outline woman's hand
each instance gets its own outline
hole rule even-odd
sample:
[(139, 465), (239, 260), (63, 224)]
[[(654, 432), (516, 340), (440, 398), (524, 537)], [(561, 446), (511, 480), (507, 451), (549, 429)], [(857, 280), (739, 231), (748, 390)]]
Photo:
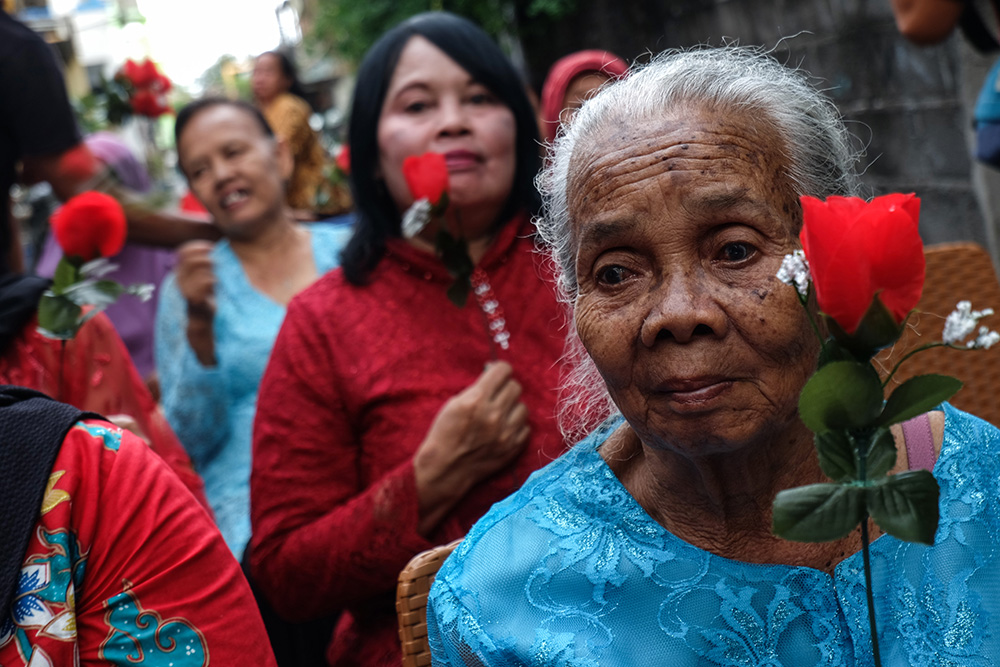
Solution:
[(211, 255), (213, 244), (206, 241), (192, 241), (181, 246), (177, 253), (176, 280), (179, 291), (187, 303), (187, 339), (200, 364), (207, 366), (215, 365), (213, 331), (213, 322), (216, 309), (214, 287), (216, 282)]
[(511, 463), (524, 448), (530, 432), (527, 407), (520, 401), (521, 386), (512, 376), (512, 367), (504, 361), (489, 365), (474, 383), (447, 401), (439, 412), (414, 458), (414, 468), (420, 504), (420, 519), (417, 531), (427, 536), (467, 492), (477, 483)]

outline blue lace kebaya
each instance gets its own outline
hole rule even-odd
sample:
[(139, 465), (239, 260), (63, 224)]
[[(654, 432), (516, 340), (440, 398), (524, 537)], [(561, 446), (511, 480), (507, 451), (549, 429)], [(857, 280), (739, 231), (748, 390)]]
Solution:
[[(439, 571), (428, 602), (428, 630), (435, 666), (630, 667), (637, 665), (768, 667), (868, 666), (873, 664), (860, 551), (839, 563), (833, 576), (809, 567), (742, 563), (715, 555), (681, 540), (653, 521), (627, 492), (598, 453), (598, 448), (619, 424), (620, 418), (610, 421), (555, 462), (535, 473), (517, 493), (498, 504), (477, 524)], [(933, 471), (941, 486), (941, 519), (933, 548), (883, 535), (872, 543), (873, 577), (883, 665), (987, 667), (1000, 664), (1000, 434), (994, 426), (945, 404), (946, 427), (942, 451)]]

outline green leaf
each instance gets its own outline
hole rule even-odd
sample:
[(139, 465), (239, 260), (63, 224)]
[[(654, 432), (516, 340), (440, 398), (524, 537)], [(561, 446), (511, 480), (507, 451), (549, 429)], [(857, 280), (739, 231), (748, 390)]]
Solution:
[(832, 317), (826, 316), (825, 320), (832, 335), (860, 361), (867, 361), (878, 351), (893, 344), (901, 335), (903, 328), (903, 324), (897, 324), (893, 316), (884, 305), (880, 298), (876, 295), (853, 334), (847, 334)]
[(464, 307), (467, 301), (469, 292), (471, 288), (468, 279), (460, 279), (455, 280), (448, 288), (446, 294), (450, 301), (460, 308)]
[(955, 394), (962, 388), (963, 383), (954, 377), (932, 374), (913, 377), (895, 389), (887, 401), (878, 422), (879, 425), (884, 426), (902, 422), (932, 409)]
[(40, 300), (38, 310), (38, 326), (41, 333), (50, 338), (67, 340), (73, 338), (79, 327), (80, 306), (74, 303), (64, 296), (55, 294), (47, 290)]
[(54, 272), (52, 290), (56, 294), (62, 294), (67, 288), (71, 286), (80, 279), (78, 267), (71, 262), (64, 256), (59, 261)]
[(831, 362), (817, 371), (806, 384), (801, 393), (799, 401), (799, 413), (806, 426), (817, 433), (832, 430), (857, 429), (871, 425), (881, 412), (883, 396), (881, 382), (875, 370), (868, 364), (847, 361)]
[(865, 504), (864, 489), (840, 484), (816, 484), (787, 490), (778, 493), (773, 504), (773, 530), (776, 535), (789, 540), (803, 542), (824, 542), (838, 539), (848, 534), (864, 518)]
[(875, 480), (886, 475), (896, 464), (897, 452), (895, 440), (891, 432), (885, 428), (877, 429), (868, 446), (866, 457), (866, 480)]
[(828, 477), (837, 482), (851, 481), (857, 479), (857, 469), (853, 442), (843, 431), (827, 431), (815, 435), (815, 443), (821, 468)]
[(901, 540), (932, 545), (939, 521), (939, 486), (931, 473), (925, 470), (904, 472), (887, 478), (883, 483), (867, 489), (867, 498), (871, 517), (883, 530)]

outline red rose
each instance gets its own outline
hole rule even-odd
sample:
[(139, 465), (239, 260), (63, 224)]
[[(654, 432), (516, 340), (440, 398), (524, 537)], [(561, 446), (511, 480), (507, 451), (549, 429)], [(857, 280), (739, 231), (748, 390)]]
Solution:
[(403, 174), (414, 200), (425, 198), (434, 206), (438, 204), (443, 196), (448, 190), (448, 171), (445, 158), (442, 154), (429, 152), (419, 156), (410, 156), (404, 159), (402, 167)]
[(922, 243), (918, 230), (920, 200), (913, 194), (891, 194), (876, 198), (869, 202), (859, 198), (832, 196), (824, 202), (809, 196), (801, 197), (804, 221), (800, 237), (809, 265), (819, 308), (849, 334), (854, 333), (874, 298), (878, 297), (899, 324), (919, 301), (925, 277), (925, 262)]
[(55, 238), (67, 256), (78, 257), (88, 261), (99, 256), (109, 257), (119, 253), (125, 241), (126, 231), (126, 218), (121, 205), (112, 197), (104, 193), (89, 191), (76, 196), (67, 201), (52, 217), (51, 224)]
[(345, 174), (350, 174), (350, 149), (348, 144), (341, 145), (341, 147), (335, 159), (336, 166)]
[(138, 88), (144, 88), (150, 86), (156, 81), (159, 74), (155, 64), (147, 58), (142, 63), (137, 65), (133, 68), (133, 72), (130, 78), (134, 86)]
[(170, 110), (163, 95), (155, 92), (149, 89), (144, 89), (136, 92), (130, 99), (130, 104), (135, 114), (156, 118)]
[(59, 158), (58, 167), (58, 172), (78, 182), (86, 181), (93, 177), (99, 170), (98, 160), (84, 143), (80, 143), (62, 154)]
[(170, 91), (172, 87), (172, 83), (169, 78), (161, 73), (157, 73), (156, 77), (151, 86), (154, 89), (161, 93), (165, 93)]

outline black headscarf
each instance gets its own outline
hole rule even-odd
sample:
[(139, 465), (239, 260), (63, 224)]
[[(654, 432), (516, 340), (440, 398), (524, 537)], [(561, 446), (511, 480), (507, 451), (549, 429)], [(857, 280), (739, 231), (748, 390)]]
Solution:
[(6, 351), (11, 342), (18, 336), (37, 310), (41, 296), (51, 283), (49, 279), (33, 276), (24, 276), (6, 272), (0, 272), (0, 354)]

